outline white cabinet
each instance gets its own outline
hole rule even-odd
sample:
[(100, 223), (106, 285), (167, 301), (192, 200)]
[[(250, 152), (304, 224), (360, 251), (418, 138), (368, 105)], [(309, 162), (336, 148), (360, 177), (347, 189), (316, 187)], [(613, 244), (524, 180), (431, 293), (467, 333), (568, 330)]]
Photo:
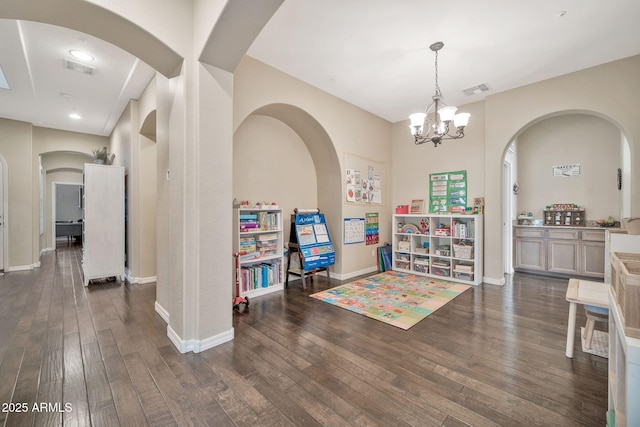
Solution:
[(476, 285), (482, 283), (483, 273), (483, 230), (482, 215), (448, 215), (426, 214), (394, 214), (393, 219), (393, 246), (392, 250), (393, 264), (393, 270), (422, 275)]
[(615, 425), (619, 427), (634, 426), (640, 425), (640, 407), (637, 402), (640, 395), (640, 339), (632, 338), (625, 335), (623, 317), (610, 285), (609, 290), (609, 302), (610, 306), (609, 325), (608, 392), (609, 410), (615, 412)]
[(83, 254), (82, 263), (85, 287), (93, 279), (114, 277), (115, 276), (124, 281), (125, 245), (124, 167), (110, 166), (86, 163), (84, 167), (83, 180), (84, 195), (83, 208), (84, 215), (83, 222)]
[(241, 296), (253, 297), (281, 290), (283, 289), (284, 276), (283, 271), (283, 221), (281, 209), (237, 208), (234, 211), (234, 249), (239, 258), (239, 264), (236, 273)]

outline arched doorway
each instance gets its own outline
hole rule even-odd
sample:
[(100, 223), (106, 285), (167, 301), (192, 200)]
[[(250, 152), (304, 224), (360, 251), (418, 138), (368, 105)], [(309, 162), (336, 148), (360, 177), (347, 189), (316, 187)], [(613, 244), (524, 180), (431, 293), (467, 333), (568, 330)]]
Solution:
[[(502, 213), (504, 229), (503, 258), (505, 262), (505, 273), (509, 273), (517, 261), (509, 262), (514, 252), (511, 230), (519, 215), (532, 214), (533, 219), (542, 220), (542, 211), (545, 206), (555, 203), (573, 203), (586, 208), (586, 221), (612, 216), (618, 219), (628, 215), (630, 211), (631, 188), (630, 181), (631, 172), (630, 145), (619, 125), (609, 118), (591, 111), (563, 111), (541, 117), (524, 126), (513, 138), (503, 154), (502, 195)], [(579, 165), (581, 171), (579, 176), (564, 178), (553, 177), (552, 168), (566, 164)], [(617, 190), (615, 177), (619, 167), (622, 172), (624, 181), (621, 190)], [(513, 187), (516, 181), (520, 190), (516, 193)]]
[[(270, 169), (286, 170), (293, 171), (291, 175), (283, 179), (283, 184), (292, 190), (289, 194), (282, 194), (277, 202), (283, 205), (285, 216), (294, 208), (320, 208), (325, 214), (330, 233), (335, 241), (341, 234), (341, 177), (339, 160), (334, 146), (329, 136), (320, 123), (308, 113), (300, 108), (289, 104), (270, 104), (254, 110), (238, 127), (234, 135), (234, 190), (239, 185), (236, 178), (245, 179), (238, 169), (251, 170), (248, 166), (251, 162), (262, 163), (261, 150), (270, 150), (265, 132), (272, 132), (280, 139), (282, 152), (269, 152)], [(236, 156), (240, 151), (236, 151), (236, 143), (241, 151), (254, 150), (254, 158), (241, 158)], [(340, 254), (341, 248), (336, 244), (336, 264), (333, 268), (340, 273), (342, 267)], [(300, 201), (310, 204), (315, 195), (315, 206), (299, 206)], [(254, 137), (251, 128), (260, 133), (261, 137)], [(308, 193), (301, 196), (299, 192), (308, 189)], [(253, 180), (251, 185), (260, 185), (258, 181)], [(246, 138), (252, 141), (240, 140)], [(291, 148), (284, 151), (287, 146)]]

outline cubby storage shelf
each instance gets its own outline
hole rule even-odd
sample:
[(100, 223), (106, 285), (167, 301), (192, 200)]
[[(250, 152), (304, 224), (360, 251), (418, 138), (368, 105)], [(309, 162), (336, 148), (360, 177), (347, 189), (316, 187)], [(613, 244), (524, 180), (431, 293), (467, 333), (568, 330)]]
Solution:
[(482, 283), (483, 273), (483, 215), (450, 215), (428, 214), (394, 214), (392, 228), (393, 238), (392, 247), (393, 270), (475, 285)]

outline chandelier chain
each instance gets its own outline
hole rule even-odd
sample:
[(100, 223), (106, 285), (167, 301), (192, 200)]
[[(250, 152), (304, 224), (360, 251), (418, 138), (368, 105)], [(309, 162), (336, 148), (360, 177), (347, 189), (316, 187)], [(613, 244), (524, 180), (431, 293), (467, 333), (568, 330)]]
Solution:
[(440, 96), (441, 94), (438, 81), (438, 52), (436, 49), (435, 54), (435, 90), (437, 95)]

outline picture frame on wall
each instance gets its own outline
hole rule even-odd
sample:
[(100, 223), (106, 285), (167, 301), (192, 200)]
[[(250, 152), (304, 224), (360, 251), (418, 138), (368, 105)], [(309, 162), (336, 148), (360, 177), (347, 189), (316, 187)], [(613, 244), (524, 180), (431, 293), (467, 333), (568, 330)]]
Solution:
[(424, 199), (415, 199), (411, 202), (409, 214), (410, 213), (414, 214), (419, 214), (423, 213), (424, 203)]

